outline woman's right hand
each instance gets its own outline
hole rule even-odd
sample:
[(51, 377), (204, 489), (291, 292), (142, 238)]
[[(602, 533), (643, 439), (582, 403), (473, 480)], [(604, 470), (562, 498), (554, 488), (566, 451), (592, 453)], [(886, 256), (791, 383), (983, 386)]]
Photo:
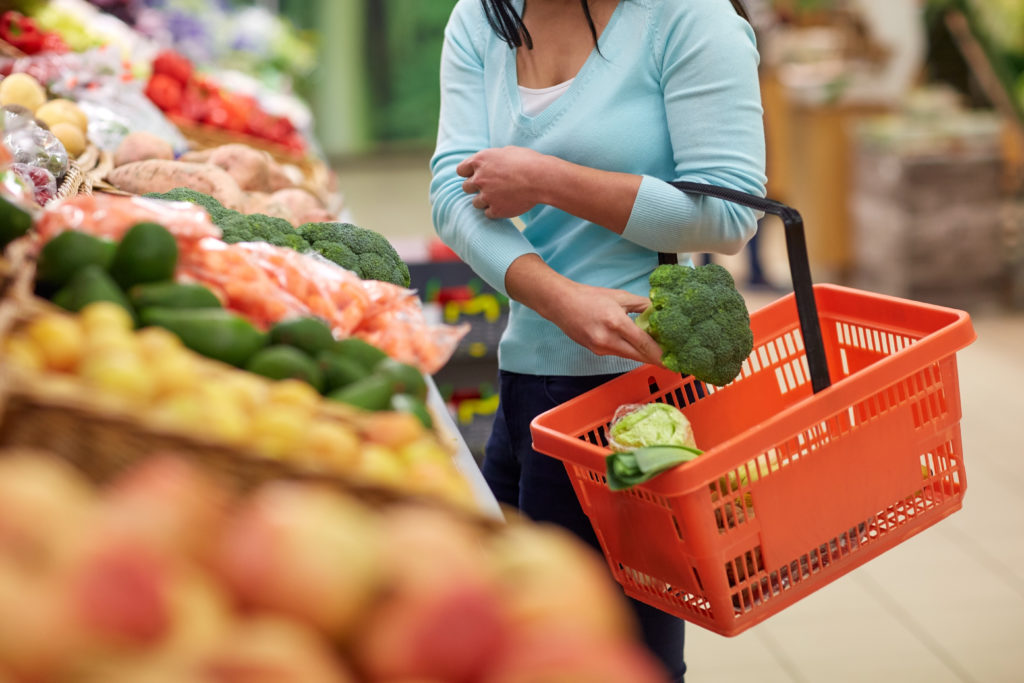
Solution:
[(536, 254), (529, 254), (514, 260), (506, 274), (506, 289), (511, 297), (529, 307), (558, 326), (569, 338), (598, 355), (614, 355), (644, 363), (660, 365), (661, 349), (653, 339), (636, 325), (628, 313), (640, 313), (650, 305), (649, 299), (623, 290), (599, 287), (577, 283), (557, 273), (549, 267)]

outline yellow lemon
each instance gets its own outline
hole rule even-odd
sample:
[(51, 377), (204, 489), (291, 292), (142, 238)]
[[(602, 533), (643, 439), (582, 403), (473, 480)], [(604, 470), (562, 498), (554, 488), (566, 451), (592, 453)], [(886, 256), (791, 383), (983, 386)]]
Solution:
[(355, 468), (360, 459), (360, 440), (354, 429), (341, 423), (325, 420), (318, 420), (309, 425), (299, 449), (297, 457), (314, 468), (332, 471), (348, 471)]
[(259, 454), (272, 459), (283, 459), (300, 448), (311, 421), (308, 410), (300, 407), (277, 404), (269, 404), (252, 413), (251, 426), (247, 441)]
[(132, 407), (139, 407), (148, 405), (154, 397), (154, 385), (148, 368), (136, 354), (111, 352), (93, 355), (83, 359), (79, 374), (87, 383), (101, 391), (121, 399)]
[(313, 386), (306, 382), (298, 379), (285, 379), (271, 382), (267, 398), (269, 402), (279, 405), (286, 405), (313, 410), (323, 399)]
[(133, 330), (134, 322), (128, 311), (118, 304), (107, 301), (97, 301), (84, 306), (79, 314), (79, 321), (85, 331), (90, 334), (95, 333), (108, 328), (125, 332)]
[(48, 369), (56, 371), (72, 371), (77, 367), (83, 352), (84, 336), (81, 328), (75, 319), (69, 316), (54, 314), (48, 314), (33, 320), (26, 328), (27, 337), (39, 349)]
[(0, 81), (0, 106), (15, 105), (21, 105), (34, 112), (42, 106), (47, 100), (46, 92), (38, 80), (26, 73), (19, 72), (8, 75)]
[(4, 346), (5, 361), (20, 368), (35, 371), (44, 369), (46, 362), (41, 350), (27, 338), (21, 335), (9, 338)]

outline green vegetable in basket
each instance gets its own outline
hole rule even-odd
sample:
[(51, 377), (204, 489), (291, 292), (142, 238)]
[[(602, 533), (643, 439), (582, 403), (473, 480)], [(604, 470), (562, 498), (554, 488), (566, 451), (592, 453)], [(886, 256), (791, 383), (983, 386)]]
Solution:
[(703, 453), (699, 449), (683, 446), (651, 446), (628, 452), (610, 454), (606, 459), (606, 477), (609, 488), (614, 491), (624, 490), (649, 480), (659, 474), (679, 465), (690, 461)]
[(669, 445), (682, 446), (696, 448), (692, 427), (684, 414), (674, 406), (662, 403), (650, 403), (639, 406), (624, 406), (618, 410), (609, 432), (611, 448), (618, 451), (628, 451), (646, 446)]
[(739, 373), (743, 362), (753, 350), (753, 339), (746, 302), (736, 288), (731, 274), (719, 264), (709, 264), (693, 268), (680, 265), (660, 265), (649, 276), (651, 306), (637, 318), (637, 324), (652, 336), (662, 349), (662, 363), (670, 370), (691, 375), (700, 380), (718, 386), (729, 384)]

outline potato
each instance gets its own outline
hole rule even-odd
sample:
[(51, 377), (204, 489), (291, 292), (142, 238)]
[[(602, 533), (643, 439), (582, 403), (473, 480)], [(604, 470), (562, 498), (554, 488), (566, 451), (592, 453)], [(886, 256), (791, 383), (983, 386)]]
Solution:
[(82, 130), (72, 123), (63, 121), (59, 121), (52, 124), (50, 127), (51, 132), (55, 135), (62, 144), (70, 157), (78, 157), (84, 152), (87, 144), (85, 135)]
[(44, 122), (52, 129), (55, 124), (64, 122), (72, 124), (80, 130), (83, 134), (87, 132), (88, 120), (86, 115), (78, 105), (70, 100), (58, 98), (48, 101), (35, 111), (35, 118)]
[(220, 146), (213, 150), (209, 157), (208, 162), (225, 170), (233, 177), (243, 191), (254, 192), (265, 192), (269, 190), (269, 168), (271, 159), (268, 153), (239, 143)]
[(40, 108), (47, 100), (46, 92), (42, 85), (31, 75), (19, 72), (11, 74), (0, 81), (0, 106), (15, 104), (23, 106), (33, 112)]
[(140, 195), (152, 192), (166, 192), (178, 187), (186, 187), (212, 196), (227, 208), (242, 210), (245, 204), (244, 194), (232, 176), (215, 165), (157, 159), (149, 159), (125, 164), (117, 167), (107, 174), (106, 179), (109, 183), (126, 192)]
[(126, 136), (121, 142), (115, 151), (113, 160), (115, 167), (136, 162), (148, 160), (174, 160), (173, 146), (167, 141), (154, 134), (144, 131), (134, 131)]

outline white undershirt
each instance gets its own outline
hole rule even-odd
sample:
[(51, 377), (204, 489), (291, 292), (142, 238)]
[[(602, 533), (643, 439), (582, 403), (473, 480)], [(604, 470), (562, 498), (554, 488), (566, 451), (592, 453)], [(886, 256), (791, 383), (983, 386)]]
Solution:
[(570, 79), (561, 83), (549, 87), (537, 89), (519, 86), (519, 90), (523, 111), (528, 116), (535, 116), (542, 112), (568, 89), (574, 79)]

